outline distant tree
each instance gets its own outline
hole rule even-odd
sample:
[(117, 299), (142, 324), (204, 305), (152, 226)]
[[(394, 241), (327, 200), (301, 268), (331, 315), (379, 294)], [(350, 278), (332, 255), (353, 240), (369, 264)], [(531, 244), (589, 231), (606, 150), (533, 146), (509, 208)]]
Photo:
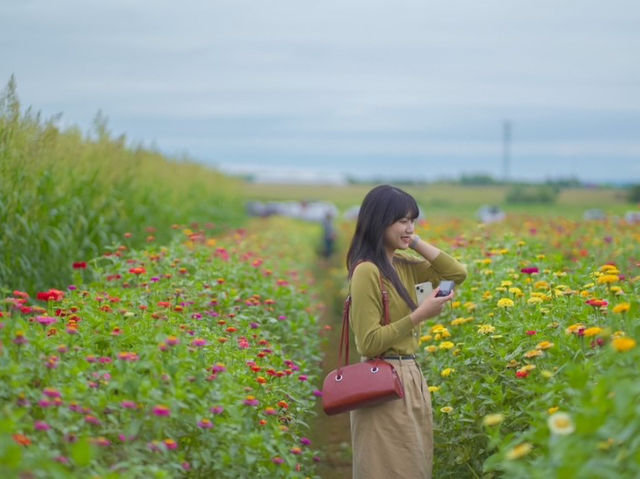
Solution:
[(640, 184), (635, 184), (630, 187), (628, 193), (627, 197), (630, 202), (636, 203), (640, 203)]
[(498, 182), (491, 176), (487, 174), (463, 174), (460, 178), (459, 183), (463, 185), (493, 185)]

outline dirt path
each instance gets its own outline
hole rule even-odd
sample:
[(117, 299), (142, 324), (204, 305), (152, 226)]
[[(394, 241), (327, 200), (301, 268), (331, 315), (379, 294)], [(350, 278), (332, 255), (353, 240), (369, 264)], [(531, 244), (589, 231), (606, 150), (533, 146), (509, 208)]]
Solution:
[[(349, 422), (349, 414), (340, 414), (333, 416), (327, 416), (322, 409), (320, 400), (316, 410), (317, 414), (312, 424), (312, 439), (316, 448), (321, 451), (322, 462), (318, 464), (317, 472), (324, 479), (350, 479), (352, 474), (351, 465), (351, 452)], [(327, 307), (320, 320), (322, 328), (329, 326), (331, 330), (326, 330), (327, 340), (324, 346), (323, 377), (337, 366), (337, 353), (342, 320), (340, 307), (336, 300), (336, 295), (338, 295), (339, 285), (334, 285), (328, 272), (332, 264), (320, 264), (318, 270), (316, 280), (325, 286), (322, 298)]]

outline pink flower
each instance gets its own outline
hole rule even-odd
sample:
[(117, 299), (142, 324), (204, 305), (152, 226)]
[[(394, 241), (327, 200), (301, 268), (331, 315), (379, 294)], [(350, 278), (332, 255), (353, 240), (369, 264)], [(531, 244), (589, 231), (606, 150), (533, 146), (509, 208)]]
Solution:
[(179, 340), (176, 336), (169, 336), (165, 341), (167, 345), (172, 346), (178, 345), (180, 341)]
[(301, 375), (297, 378), (302, 382), (307, 381), (308, 378), (307, 375)]
[(224, 408), (221, 406), (215, 406), (210, 409), (210, 412), (213, 412), (211, 413), (218, 415), (223, 413), (224, 412)]
[(305, 437), (303, 437), (300, 439), (300, 443), (305, 446), (307, 446), (311, 445), (311, 440)]
[(205, 346), (207, 343), (207, 341), (205, 339), (201, 338), (197, 338), (193, 340), (191, 344), (194, 346), (199, 347)]
[(98, 425), (100, 424), (100, 421), (94, 416), (90, 415), (86, 415), (85, 418), (85, 422), (89, 424)]
[(259, 405), (259, 401), (253, 396), (247, 396), (247, 397), (243, 402), (245, 405), (250, 406), (257, 406)]
[(204, 418), (197, 423), (198, 427), (202, 428), (203, 429), (209, 429), (213, 428), (213, 424), (209, 419), (205, 418)]
[(42, 421), (35, 421), (34, 426), (35, 430), (44, 431), (50, 430), (52, 428), (46, 422)]
[(537, 331), (533, 330), (529, 330), (525, 332), (527, 333), (526, 334), (530, 336), (537, 334)]
[(312, 394), (316, 397), (322, 397), (322, 391), (317, 389), (315, 390), (314, 390)]
[(40, 324), (47, 326), (57, 322), (57, 318), (53, 317), (45, 316), (36, 316), (36, 321)]
[(126, 409), (133, 409), (137, 408), (137, 404), (135, 402), (127, 400), (121, 402), (121, 406)]
[(274, 408), (270, 407), (268, 407), (264, 409), (263, 413), (266, 415), (276, 415), (277, 413), (277, 412)]
[(178, 445), (177, 442), (172, 439), (171, 439), (168, 438), (163, 441), (165, 446), (167, 449), (168, 450), (173, 450), (177, 449)]
[(85, 262), (74, 262), (72, 266), (73, 266), (73, 269), (86, 269), (87, 267), (87, 263)]
[(294, 446), (296, 447), (291, 448), (290, 451), (293, 454), (298, 455), (302, 454), (302, 451), (300, 447)]
[(170, 410), (167, 406), (163, 405), (158, 405), (154, 407), (152, 411), (154, 415), (159, 416), (167, 417), (171, 415)]
[(272, 463), (279, 465), (283, 463), (284, 461), (285, 460), (278, 456), (276, 456), (272, 458)]
[(46, 396), (50, 398), (57, 398), (62, 397), (60, 393), (57, 389), (53, 388), (44, 388), (43, 393)]

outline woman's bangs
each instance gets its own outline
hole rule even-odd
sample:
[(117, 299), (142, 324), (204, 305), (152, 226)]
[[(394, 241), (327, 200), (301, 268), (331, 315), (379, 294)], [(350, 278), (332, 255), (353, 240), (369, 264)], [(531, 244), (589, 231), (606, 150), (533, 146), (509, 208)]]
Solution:
[(403, 194), (396, 198), (395, 201), (390, 202), (389, 207), (392, 219), (391, 224), (401, 219), (406, 217), (414, 221), (419, 215), (419, 209), (415, 200), (410, 195)]

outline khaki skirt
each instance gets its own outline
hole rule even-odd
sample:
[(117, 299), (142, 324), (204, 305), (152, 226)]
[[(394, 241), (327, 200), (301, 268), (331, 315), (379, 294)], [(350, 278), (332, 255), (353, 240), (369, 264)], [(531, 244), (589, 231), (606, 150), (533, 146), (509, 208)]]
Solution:
[(395, 367), (404, 386), (404, 398), (388, 401), (379, 405), (350, 411), (351, 436), (353, 456), (353, 479), (414, 479), (432, 478), (433, 446), (432, 411), (430, 394), (424, 376), (415, 360), (387, 360)]

